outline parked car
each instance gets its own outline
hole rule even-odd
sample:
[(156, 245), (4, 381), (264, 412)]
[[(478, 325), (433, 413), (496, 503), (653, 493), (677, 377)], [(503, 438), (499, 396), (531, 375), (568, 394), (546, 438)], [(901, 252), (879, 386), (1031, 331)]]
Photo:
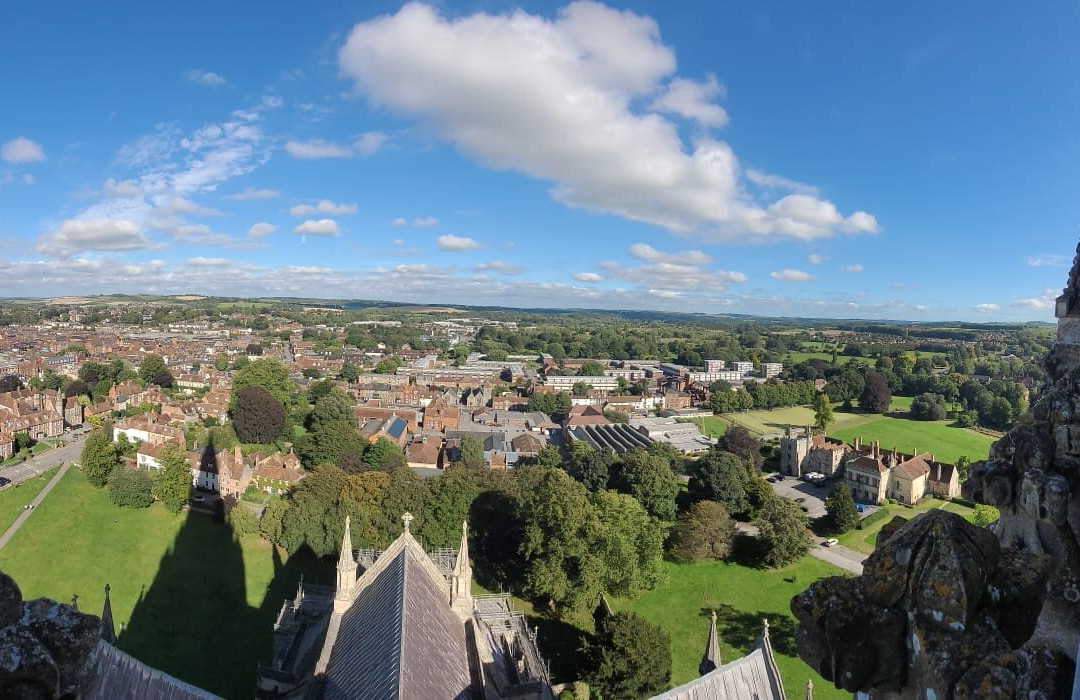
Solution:
[(8, 478), (4, 477), (0, 477), (0, 488), (7, 487), (10, 483), (11, 485), (11, 480)]
[(806, 498), (804, 497), (798, 497), (800, 498), (796, 498), (795, 501), (797, 503), (801, 503), (805, 502)]
[(839, 543), (836, 538), (829, 538), (822, 542), (822, 546), (827, 547), (831, 547)]

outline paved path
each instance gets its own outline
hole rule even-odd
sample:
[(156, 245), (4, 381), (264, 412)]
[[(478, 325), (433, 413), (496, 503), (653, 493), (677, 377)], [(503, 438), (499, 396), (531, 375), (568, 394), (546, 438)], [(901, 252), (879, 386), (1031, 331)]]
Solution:
[(32, 507), (23, 511), (8, 529), (0, 538), (0, 549), (3, 549), (30, 516), (35, 512), (37, 507), (63, 477), (72, 466), (72, 462), (67, 462), (52, 479), (42, 490), (32, 502)]
[(15, 484), (37, 476), (46, 471), (55, 467), (62, 462), (67, 463), (80, 460), (84, 439), (70, 442), (29, 459), (24, 462), (0, 470), (0, 475), (9, 479)]
[(865, 555), (838, 544), (829, 547), (825, 547), (818, 543), (811, 547), (810, 554), (815, 557), (860, 576), (863, 572), (863, 563)]

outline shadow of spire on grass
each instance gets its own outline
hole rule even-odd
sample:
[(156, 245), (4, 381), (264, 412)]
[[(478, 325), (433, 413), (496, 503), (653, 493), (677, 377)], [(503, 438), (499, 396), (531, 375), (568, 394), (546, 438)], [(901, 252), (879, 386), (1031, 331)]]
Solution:
[[(284, 562), (276, 547), (252, 537), (243, 547), (229, 526), (204, 513), (188, 510), (172, 545), (161, 558), (153, 581), (140, 597), (128, 621), (118, 620), (118, 647), (147, 664), (187, 682), (227, 698), (253, 698), (258, 662), (270, 659), (274, 621), (283, 600), (295, 590), (302, 573), (309, 582), (331, 582), (327, 567), (311, 554), (302, 552)], [(264, 591), (248, 591), (248, 577), (261, 577), (259, 570), (246, 571), (248, 565), (258, 568), (269, 566), (272, 572)], [(248, 602), (252, 599), (261, 601), (256, 607)]]

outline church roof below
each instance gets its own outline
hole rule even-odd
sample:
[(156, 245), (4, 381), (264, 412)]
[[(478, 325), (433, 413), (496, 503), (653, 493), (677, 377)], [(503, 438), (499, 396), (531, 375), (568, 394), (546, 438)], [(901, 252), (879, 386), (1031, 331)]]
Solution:
[(184, 682), (144, 664), (105, 641), (101, 641), (93, 651), (89, 661), (95, 672), (96, 686), (88, 696), (91, 700), (111, 700), (115, 698), (137, 698), (151, 700), (216, 700), (217, 696)]
[(704, 675), (655, 697), (650, 700), (763, 700), (778, 699), (782, 700), (786, 697), (781, 679), (774, 663), (760, 642), (749, 654), (726, 664)]
[(326, 670), (324, 698), (364, 698), (374, 700), (397, 698), (472, 698), (472, 681), (463, 622), (448, 605), (446, 588), (438, 582), (419, 560), (419, 547), (400, 547), (369, 583), (357, 595), (350, 608), (342, 616)]

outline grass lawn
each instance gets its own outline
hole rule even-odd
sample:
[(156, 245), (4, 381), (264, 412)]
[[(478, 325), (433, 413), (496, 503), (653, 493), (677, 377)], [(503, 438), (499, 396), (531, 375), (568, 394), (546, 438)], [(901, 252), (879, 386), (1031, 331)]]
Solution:
[(878, 535), (882, 527), (898, 515), (910, 519), (928, 511), (939, 507), (962, 516), (971, 521), (974, 513), (974, 509), (955, 503), (944, 501), (934, 498), (924, 498), (918, 506), (910, 507), (889, 504), (884, 507), (890, 514), (863, 530), (853, 530), (837, 537), (840, 543), (854, 550), (867, 554), (872, 553), (876, 546)]
[(933, 452), (936, 459), (949, 463), (955, 463), (960, 456), (966, 456), (972, 461), (984, 460), (988, 455), (990, 446), (997, 438), (973, 430), (951, 426), (949, 421), (917, 421), (886, 416), (864, 416), (865, 420), (856, 424), (843, 424), (839, 419), (829, 430), (829, 436), (851, 442), (858, 436), (865, 441), (879, 440), (883, 449), (890, 450), (894, 448), (909, 453), (914, 449)]
[(19, 484), (13, 484), (0, 491), (0, 534), (6, 531), (23, 511), (24, 507), (32, 501), (55, 475), (59, 467), (46, 471), (41, 475), (29, 479)]
[[(789, 426), (802, 427), (814, 424), (814, 409), (804, 406), (792, 407), (725, 414), (723, 415), (733, 423), (744, 426), (753, 433), (759, 435), (767, 433), (779, 433)], [(837, 428), (860, 425), (873, 419), (875, 417), (858, 413), (835, 410), (835, 421), (830, 427), (830, 433)]]
[(831, 575), (846, 575), (843, 571), (827, 563), (808, 556), (791, 566), (776, 570), (752, 569), (735, 563), (713, 562), (690, 564), (664, 563), (669, 579), (656, 589), (631, 600), (617, 599), (611, 601), (616, 611), (631, 610), (662, 627), (671, 635), (673, 664), (672, 683), (678, 685), (698, 677), (698, 668), (707, 640), (709, 610), (717, 610), (722, 659), (728, 662), (747, 653), (761, 632), (763, 617), (770, 621), (770, 637), (788, 697), (803, 697), (807, 677), (813, 679), (816, 698), (846, 698), (850, 695), (837, 690), (797, 657), (794, 638), (795, 620), (788, 609), (791, 597), (804, 590), (815, 580)]
[(729, 425), (728, 421), (724, 418), (716, 416), (707, 416), (705, 417), (698, 417), (691, 419), (691, 422), (697, 424), (703, 434), (713, 438), (718, 438), (724, 435)]
[[(690, 564), (663, 563), (668, 579), (656, 589), (633, 599), (609, 599), (615, 611), (633, 611), (665, 629), (671, 637), (673, 686), (686, 683), (699, 675), (697, 670), (707, 641), (709, 610), (717, 610), (722, 660), (728, 662), (747, 653), (761, 632), (763, 617), (770, 620), (770, 635), (779, 668), (789, 697), (802, 697), (807, 677), (813, 678), (816, 698), (846, 698), (850, 696), (837, 690), (797, 657), (794, 640), (795, 621), (789, 610), (790, 599), (821, 577), (849, 574), (813, 557), (806, 557), (794, 565), (776, 570), (753, 569), (735, 563), (709, 562)], [(543, 657), (550, 659), (555, 683), (576, 680), (580, 657), (577, 652), (586, 635), (593, 631), (592, 610), (559, 620), (533, 608), (528, 602), (515, 598), (515, 604), (526, 614), (530, 627), (538, 627), (538, 640)], [(486, 589), (474, 584), (474, 593), (486, 593)]]
[[(785, 366), (797, 364), (812, 359), (817, 359), (832, 362), (832, 352), (808, 352), (790, 351), (783, 354)], [(845, 365), (852, 361), (858, 361), (867, 366), (873, 367), (876, 362), (875, 358), (838, 354), (836, 358), (836, 364), (840, 366)]]
[(256, 663), (269, 657), (273, 622), (285, 596), (293, 594), (301, 572), (309, 583), (333, 584), (332, 571), (310, 557), (291, 557), (254, 536), (238, 541), (226, 526), (216, 523), (213, 518), (196, 513), (168, 514), (159, 503), (147, 509), (119, 509), (110, 502), (107, 492), (89, 486), (80, 472), (72, 469), (0, 554), (0, 567), (16, 579), (27, 599), (44, 595), (65, 602), (78, 594), (81, 609), (100, 615), (106, 582), (112, 585), (111, 597), (120, 647), (151, 666), (225, 697), (248, 698), (253, 696)]

